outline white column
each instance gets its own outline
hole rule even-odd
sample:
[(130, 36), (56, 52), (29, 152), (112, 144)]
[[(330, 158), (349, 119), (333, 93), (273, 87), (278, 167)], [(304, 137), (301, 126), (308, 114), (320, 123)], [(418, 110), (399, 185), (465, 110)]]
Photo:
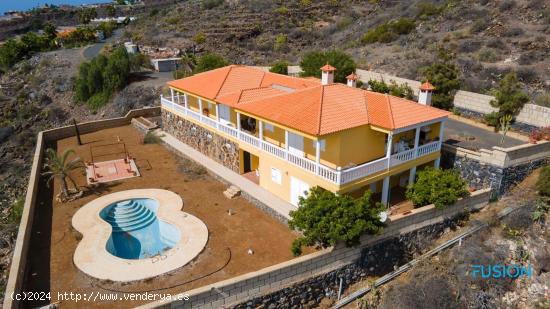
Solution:
[(238, 112), (236, 112), (237, 129), (240, 133), (241, 129), (241, 122), (240, 113)]
[(263, 122), (260, 120), (258, 120), (259, 134), (260, 143), (262, 140), (263, 142)]
[(410, 185), (414, 183), (416, 172), (416, 166), (410, 169), (410, 172), (408, 184)]
[(440, 157), (439, 157), (435, 160), (434, 165), (434, 166), (436, 169), (440, 167)]
[(419, 139), (420, 135), (420, 131), (421, 127), (417, 127), (415, 131), (415, 135), (414, 148), (415, 149), (414, 154), (415, 159), (418, 155)]
[(445, 121), (442, 121), (440, 124), (439, 141), (439, 143), (442, 143), (444, 134)]
[(219, 112), (219, 108), (218, 104), (215, 104), (215, 108), (216, 116), (218, 122), (220, 121)]
[(186, 109), (190, 108), (188, 106), (188, 98), (187, 94), (184, 94), (184, 101), (185, 107)]
[(390, 167), (391, 157), (392, 142), (393, 136), (393, 132), (389, 132), (388, 135), (387, 147), (386, 152), (386, 158), (388, 159), (387, 164), (387, 168), (389, 168)]
[(285, 158), (288, 159), (289, 143), (289, 134), (288, 130), (285, 130)]
[(171, 101), (174, 102), (174, 91), (171, 87), (170, 89), (171, 97)]
[(320, 156), (320, 147), (321, 149), (320, 141), (318, 138), (315, 142), (316, 148), (316, 174), (319, 174)]
[(199, 110), (199, 115), (202, 115), (203, 114), (202, 99), (200, 98), (198, 98)]
[(387, 206), (389, 201), (389, 194), (390, 176), (388, 176), (383, 179), (382, 195), (381, 202), (381, 203)]

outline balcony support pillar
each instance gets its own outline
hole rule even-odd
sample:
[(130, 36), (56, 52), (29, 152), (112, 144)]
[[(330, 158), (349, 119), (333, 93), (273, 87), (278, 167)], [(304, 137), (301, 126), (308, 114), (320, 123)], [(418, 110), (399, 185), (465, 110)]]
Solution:
[(418, 149), (419, 145), (420, 131), (421, 127), (417, 127), (415, 131), (414, 151), (414, 156), (415, 158), (418, 157)]
[(319, 139), (318, 138), (315, 142), (316, 148), (316, 168), (315, 168), (317, 176), (319, 174), (320, 160), (321, 144)]
[(263, 122), (260, 120), (258, 120), (258, 124), (259, 136), (260, 144), (263, 140)]
[(175, 102), (174, 95), (174, 91), (171, 87), (170, 89), (171, 97), (171, 101), (174, 102)]
[(288, 159), (289, 143), (289, 134), (288, 130), (285, 129), (285, 159)]
[(410, 170), (409, 178), (408, 183), (410, 185), (412, 185), (414, 182), (416, 174), (416, 165), (414, 168), (413, 166)]
[(199, 110), (199, 115), (203, 116), (201, 115), (203, 115), (202, 99), (200, 98), (198, 98)]
[(389, 170), (391, 163), (391, 154), (393, 141), (393, 132), (389, 132), (388, 135), (388, 137), (386, 149), (386, 157), (388, 161), (387, 162), (387, 167)]
[(390, 197), (390, 187), (389, 189), (390, 183), (390, 176), (386, 176), (383, 180), (382, 194), (381, 203), (387, 206), (388, 206)]
[(220, 122), (219, 111), (219, 106), (220, 105), (216, 104), (215, 105), (216, 118), (218, 123)]
[(184, 97), (184, 104), (186, 109), (189, 109), (188, 102), (188, 96), (185, 92)]

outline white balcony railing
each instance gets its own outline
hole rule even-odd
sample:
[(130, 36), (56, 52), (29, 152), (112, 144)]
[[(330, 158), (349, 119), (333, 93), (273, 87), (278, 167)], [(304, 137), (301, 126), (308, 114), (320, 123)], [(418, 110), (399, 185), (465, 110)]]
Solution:
[(395, 166), (425, 155), (439, 151), (441, 147), (441, 143), (439, 141), (428, 143), (417, 148), (394, 154), (389, 158), (386, 157), (360, 165), (344, 169), (335, 169), (319, 164), (312, 160), (295, 154), (287, 150), (266, 141), (263, 141), (256, 137), (243, 131), (240, 131), (230, 125), (220, 122), (205, 115), (200, 114), (161, 96), (161, 106), (166, 109), (170, 109), (176, 112), (241, 141), (251, 146), (275, 156), (312, 173), (328, 181), (338, 185), (342, 185), (367, 176), (387, 169), (391, 166)]

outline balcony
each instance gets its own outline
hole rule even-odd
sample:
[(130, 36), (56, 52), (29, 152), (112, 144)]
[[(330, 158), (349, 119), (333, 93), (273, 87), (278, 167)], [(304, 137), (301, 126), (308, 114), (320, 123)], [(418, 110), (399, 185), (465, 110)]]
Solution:
[(307, 158), (298, 156), (283, 148), (245, 132), (237, 129), (225, 123), (220, 122), (207, 116), (188, 109), (181, 105), (161, 96), (161, 106), (168, 110), (174, 111), (181, 115), (203, 124), (207, 127), (222, 133), (259, 150), (270, 154), (288, 162), (321, 178), (331, 183), (338, 185), (344, 185), (351, 182), (404, 163), (426, 155), (440, 151), (441, 145), (441, 141), (434, 141), (410, 150), (403, 151), (383, 158), (352, 167), (343, 169), (339, 168), (336, 169), (329, 167)]

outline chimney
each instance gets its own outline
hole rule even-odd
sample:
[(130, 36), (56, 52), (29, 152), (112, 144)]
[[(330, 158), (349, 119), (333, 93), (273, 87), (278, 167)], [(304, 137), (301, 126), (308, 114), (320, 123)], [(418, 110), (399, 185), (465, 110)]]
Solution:
[(322, 85), (326, 85), (331, 84), (334, 82), (334, 72), (336, 69), (327, 63), (326, 65), (321, 68), (320, 68), (322, 72), (322, 76), (321, 79)]
[(431, 102), (432, 94), (435, 89), (435, 88), (432, 84), (427, 81), (420, 86), (420, 91), (418, 97), (418, 103), (424, 105), (431, 106)]
[(356, 72), (352, 72), (351, 74), (346, 77), (347, 81), (347, 86), (355, 88), (358, 77), (355, 73)]

